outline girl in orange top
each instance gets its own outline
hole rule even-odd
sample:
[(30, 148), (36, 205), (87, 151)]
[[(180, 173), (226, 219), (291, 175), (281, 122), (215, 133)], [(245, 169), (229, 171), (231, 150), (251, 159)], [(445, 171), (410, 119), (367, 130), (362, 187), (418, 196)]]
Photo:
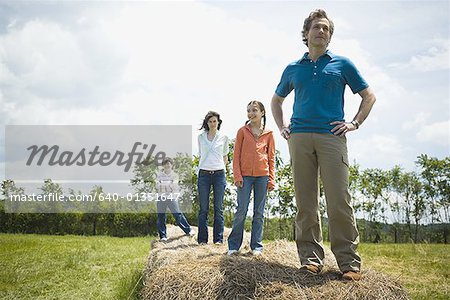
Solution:
[(266, 119), (266, 112), (263, 104), (258, 101), (251, 101), (247, 107), (247, 113), (248, 121), (238, 131), (235, 143), (233, 159), (233, 165), (234, 181), (237, 188), (237, 199), (238, 205), (233, 224), (232, 231), (228, 239), (228, 256), (238, 252), (242, 243), (245, 219), (247, 214), (251, 191), (253, 188), (254, 204), (250, 247), (252, 255), (261, 255), (263, 247), (262, 242), (264, 215), (264, 208), (268, 190), (273, 190), (275, 186), (274, 176), (275, 170), (275, 146), (272, 131), (265, 129)]

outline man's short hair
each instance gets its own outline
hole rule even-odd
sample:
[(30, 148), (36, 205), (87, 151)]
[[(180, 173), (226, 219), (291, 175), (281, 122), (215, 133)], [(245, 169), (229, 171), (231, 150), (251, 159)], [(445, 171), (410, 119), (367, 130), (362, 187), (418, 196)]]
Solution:
[(307, 34), (311, 27), (311, 25), (314, 19), (317, 19), (324, 18), (328, 20), (330, 24), (330, 39), (333, 34), (334, 30), (334, 24), (332, 20), (328, 17), (326, 12), (322, 9), (317, 9), (312, 12), (309, 15), (304, 21), (304, 23), (302, 33), (302, 39), (305, 45), (308, 46), (308, 41), (306, 37)]
[(162, 165), (164, 165), (168, 163), (171, 163), (173, 166), (173, 160), (171, 158), (167, 157), (162, 161)]

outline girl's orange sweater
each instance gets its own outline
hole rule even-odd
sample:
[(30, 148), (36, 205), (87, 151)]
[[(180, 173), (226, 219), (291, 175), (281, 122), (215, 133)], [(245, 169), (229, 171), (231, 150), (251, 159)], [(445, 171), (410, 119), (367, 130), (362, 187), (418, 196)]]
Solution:
[(271, 189), (275, 187), (275, 145), (272, 131), (267, 129), (257, 138), (255, 138), (248, 124), (238, 130), (234, 148), (233, 161), (234, 182), (243, 181), (243, 176), (269, 176), (268, 187)]

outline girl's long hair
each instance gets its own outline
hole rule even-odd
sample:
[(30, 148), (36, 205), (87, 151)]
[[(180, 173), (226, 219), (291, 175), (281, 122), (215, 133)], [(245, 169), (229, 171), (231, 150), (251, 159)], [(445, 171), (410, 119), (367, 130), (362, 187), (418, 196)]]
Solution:
[[(266, 123), (266, 113), (265, 108), (262, 102), (254, 100), (255, 101), (250, 101), (247, 106), (247, 107), (251, 105), (257, 105), (261, 111), (261, 112), (265, 114), (262, 116), (263, 124), (263, 131), (264, 131)], [(250, 122), (250, 120), (247, 120), (245, 123), (245, 125), (248, 125)]]

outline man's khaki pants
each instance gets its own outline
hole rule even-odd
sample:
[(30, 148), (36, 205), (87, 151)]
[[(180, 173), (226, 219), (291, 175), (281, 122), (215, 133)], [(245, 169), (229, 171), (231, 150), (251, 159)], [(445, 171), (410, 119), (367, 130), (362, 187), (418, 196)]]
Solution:
[(329, 227), (329, 234), (331, 245), (331, 249), (335, 256), (339, 267), (342, 272), (353, 270), (360, 271), (361, 259), (356, 250), (359, 240), (359, 234), (356, 227), (353, 209), (350, 203), (351, 199), (348, 189), (349, 183), (348, 157), (345, 137), (340, 137), (325, 133), (292, 133), (288, 141), (292, 165), (296, 202), (298, 210), (296, 218), (296, 240), (299, 257), (302, 265), (311, 264), (323, 266), (324, 252), (322, 241), (322, 234), (319, 210), (319, 184), (318, 177), (320, 172), (325, 194)]

